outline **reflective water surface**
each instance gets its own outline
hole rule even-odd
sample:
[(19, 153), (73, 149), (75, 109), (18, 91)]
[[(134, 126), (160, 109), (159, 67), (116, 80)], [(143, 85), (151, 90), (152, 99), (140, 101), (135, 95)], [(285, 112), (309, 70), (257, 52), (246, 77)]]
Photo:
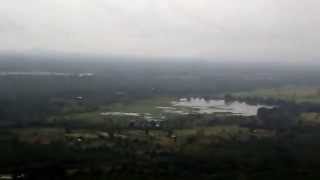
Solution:
[(177, 101), (175, 101), (171, 102), (173, 107), (179, 108), (183, 107), (191, 109), (192, 112), (197, 113), (205, 114), (218, 113), (229, 113), (246, 116), (252, 116), (256, 115), (259, 108), (264, 107), (271, 108), (270, 106), (260, 105), (250, 105), (244, 102), (235, 101), (229, 102), (224, 101), (226, 100), (220, 99), (211, 99), (207, 100), (203, 98), (182, 98)]

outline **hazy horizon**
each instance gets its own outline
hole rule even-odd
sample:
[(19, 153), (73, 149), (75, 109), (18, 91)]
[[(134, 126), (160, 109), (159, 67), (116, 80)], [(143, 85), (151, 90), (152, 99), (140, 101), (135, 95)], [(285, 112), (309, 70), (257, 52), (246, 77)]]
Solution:
[(230, 0), (139, 0), (135, 1), (123, 0), (110, 0), (106, 1), (90, 0), (71, 0), (67, 1), (61, 0), (52, 1), (46, 0), (35, 0), (25, 1), (12, 0), (3, 2), (0, 8), (0, 52), (15, 54), (70, 54), (92, 56), (106, 56), (148, 58), (160, 59), (164, 58), (183, 59), (203, 59), (211, 61), (250, 62), (284, 62), (305, 63), (316, 62), (319, 55), (317, 48), (320, 44), (320, 35), (316, 32), (320, 30), (319, 6), (320, 2), (315, 0), (300, 1), (296, 0), (246, 0), (242, 1)]

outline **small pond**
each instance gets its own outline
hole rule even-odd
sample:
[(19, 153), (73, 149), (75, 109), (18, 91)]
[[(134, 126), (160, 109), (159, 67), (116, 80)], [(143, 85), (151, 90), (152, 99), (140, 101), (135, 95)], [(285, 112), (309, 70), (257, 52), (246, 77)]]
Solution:
[(253, 116), (257, 115), (258, 108), (264, 107), (268, 108), (272, 108), (272, 106), (260, 105), (253, 105), (243, 102), (236, 101), (228, 102), (222, 99), (209, 99), (194, 97), (189, 98), (182, 98), (169, 102), (167, 106), (157, 106), (156, 104), (152, 107), (158, 111), (152, 112), (138, 112), (140, 113), (134, 112), (107, 112), (101, 113), (101, 115), (110, 116), (124, 116), (139, 117), (143, 117), (148, 120), (159, 119), (165, 119), (166, 115), (173, 114), (187, 115), (192, 113), (207, 114), (219, 113), (226, 114), (246, 116)]
[(168, 112), (173, 112), (188, 113), (190, 112), (203, 114), (220, 113), (231, 113), (236, 115), (249, 116), (253, 116), (257, 115), (257, 113), (258, 109), (262, 107), (271, 108), (271, 106), (261, 105), (250, 105), (244, 102), (235, 101), (229, 102), (224, 101), (226, 100), (220, 99), (209, 99), (209, 100), (202, 98), (197, 98), (191, 97), (193, 98), (182, 98), (176, 101), (171, 102), (172, 106), (164, 110)]

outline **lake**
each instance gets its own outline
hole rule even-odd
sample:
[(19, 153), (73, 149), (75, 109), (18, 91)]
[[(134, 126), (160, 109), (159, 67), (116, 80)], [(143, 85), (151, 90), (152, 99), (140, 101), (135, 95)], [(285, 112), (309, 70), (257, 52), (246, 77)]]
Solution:
[[(272, 106), (260, 105), (251, 105), (244, 102), (235, 101), (227, 102), (222, 99), (208, 99), (196, 97), (189, 98), (183, 98), (167, 101), (169, 102), (161, 104), (165, 106), (161, 106), (156, 100), (151, 103), (142, 102), (135, 104), (125, 106), (125, 105), (121, 108), (115, 109), (118, 111), (110, 112), (104, 112), (100, 115), (111, 116), (122, 116), (143, 117), (148, 120), (157, 119), (165, 119), (166, 116), (170, 114), (178, 114), (182, 115), (195, 114), (209, 114), (220, 113), (233, 115), (250, 116), (256, 116), (259, 108), (264, 107), (268, 108), (272, 108)], [(124, 109), (127, 111), (122, 111)]]
[(203, 98), (199, 98), (193, 97), (191, 98), (180, 98), (179, 100), (171, 102), (172, 106), (173, 107), (167, 107), (169, 108), (164, 111), (170, 112), (189, 113), (190, 111), (193, 113), (207, 114), (218, 113), (229, 113), (237, 115), (248, 116), (253, 116), (257, 115), (257, 113), (258, 109), (262, 107), (271, 108), (271, 106), (261, 105), (250, 105), (244, 102), (235, 101), (229, 102), (224, 101), (226, 100), (220, 99), (211, 99), (207, 100)]

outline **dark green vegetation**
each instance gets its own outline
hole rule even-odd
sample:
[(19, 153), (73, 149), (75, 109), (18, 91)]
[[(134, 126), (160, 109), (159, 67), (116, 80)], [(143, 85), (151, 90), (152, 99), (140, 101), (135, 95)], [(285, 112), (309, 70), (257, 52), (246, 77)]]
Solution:
[[(0, 72), (27, 72), (34, 71), (72, 73), (93, 72), (94, 76), (81, 77), (77, 76), (36, 76), (24, 75), (0, 76), (0, 179), (6, 174), (15, 179), (75, 179), (79, 180), (96, 179), (213, 179), (221, 180), (228, 179), (244, 180), (255, 179), (319, 179), (320, 152), (320, 105), (317, 100), (320, 96), (316, 85), (320, 85), (317, 68), (298, 67), (271, 67), (267, 69), (260, 66), (249, 67), (244, 65), (233, 68), (227, 64), (193, 63), (189, 62), (179, 63), (148, 63), (140, 61), (130, 61), (115, 59), (104, 62), (95, 59), (90, 62), (72, 59), (62, 62), (54, 58), (40, 57), (44, 60), (7, 56), (0, 59)], [(221, 113), (211, 114), (191, 114), (185, 115), (171, 114), (161, 121), (149, 121), (139, 116), (101, 116), (100, 112), (116, 112), (153, 113), (156, 120), (161, 119), (162, 112), (154, 106), (167, 106), (172, 99), (194, 96), (211, 97), (220, 97), (225, 94), (226, 101), (239, 100), (254, 104), (268, 104), (276, 106), (272, 109), (260, 108), (257, 116), (248, 117), (236, 116)], [(295, 89), (289, 91), (289, 85)]]

